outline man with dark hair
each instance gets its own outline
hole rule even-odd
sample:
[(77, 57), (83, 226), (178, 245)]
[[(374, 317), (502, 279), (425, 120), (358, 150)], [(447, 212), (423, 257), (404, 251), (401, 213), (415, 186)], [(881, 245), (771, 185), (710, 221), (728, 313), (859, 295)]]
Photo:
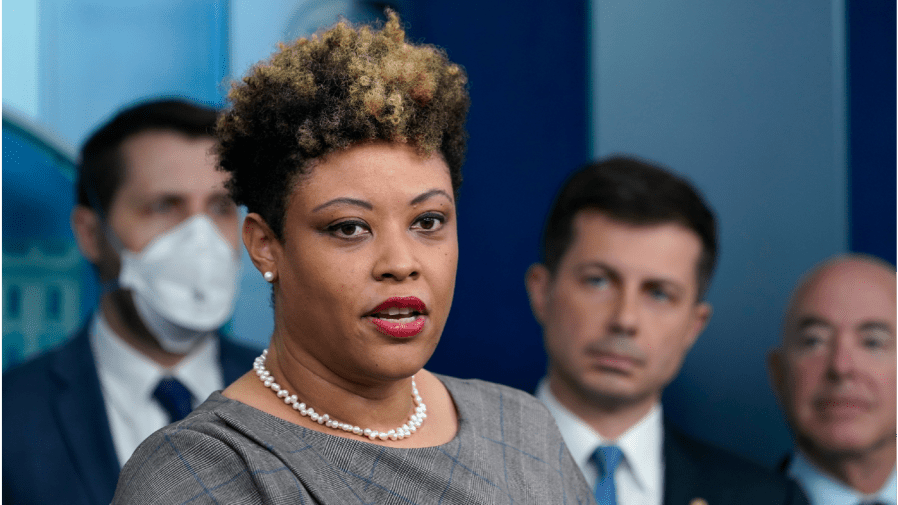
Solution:
[(663, 389), (677, 374), (685, 356), (711, 316), (711, 307), (704, 299), (718, 255), (715, 216), (697, 192), (686, 180), (645, 162), (629, 158), (615, 157), (586, 166), (568, 179), (554, 203), (543, 235), (543, 263), (530, 266), (525, 279), (534, 315), (543, 328), (549, 361), (547, 374), (536, 393), (554, 415), (567, 444), (588, 481), (594, 484), (598, 503), (641, 505), (718, 503), (805, 503), (794, 484), (749, 462), (686, 436), (664, 421), (660, 400)]
[(877, 258), (856, 254), (832, 257), (816, 266), (802, 278), (794, 292), (784, 316), (781, 345), (770, 353), (768, 362), (771, 382), (795, 437), (796, 451), (783, 466), (785, 471), (796, 480), (814, 505), (896, 505), (896, 274), (893, 266)]
[(70, 220), (80, 250), (96, 269), (104, 291), (90, 321), (66, 344), (3, 374), (3, 501), (18, 504), (47, 503), (90, 504), (111, 502), (120, 468), (143, 439), (163, 426), (179, 420), (215, 390), (219, 390), (251, 368), (256, 351), (220, 338), (218, 331), (233, 311), (239, 265), (238, 210), (224, 188), (225, 174), (218, 170), (211, 133), (217, 117), (216, 111), (179, 100), (150, 101), (123, 110), (91, 136), (82, 148), (77, 184), (78, 201)]

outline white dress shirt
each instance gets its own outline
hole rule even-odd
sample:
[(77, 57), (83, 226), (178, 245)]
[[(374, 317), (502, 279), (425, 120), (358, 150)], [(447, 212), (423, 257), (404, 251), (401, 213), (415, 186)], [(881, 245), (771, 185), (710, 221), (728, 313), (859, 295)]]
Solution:
[(548, 386), (547, 380), (543, 379), (537, 388), (536, 397), (543, 402), (555, 419), (566, 445), (583, 473), (587, 481), (594, 489), (598, 478), (598, 468), (592, 460), (592, 453), (601, 445), (617, 445), (623, 453), (622, 459), (615, 472), (614, 479), (618, 505), (661, 505), (663, 496), (663, 425), (661, 404), (656, 404), (645, 417), (619, 437), (616, 441), (605, 439), (588, 425), (562, 405), (554, 396)]
[(169, 415), (152, 395), (161, 378), (168, 376), (177, 378), (191, 393), (194, 407), (203, 401), (213, 392), (224, 388), (219, 356), (219, 340), (212, 334), (201, 343), (173, 369), (166, 369), (149, 359), (126, 343), (111, 329), (99, 310), (92, 319), (89, 337), (92, 351), (94, 355), (113, 441), (120, 466), (124, 464), (140, 443), (152, 433), (169, 423)]
[(890, 505), (896, 505), (896, 471), (893, 467), (891, 476), (880, 490), (875, 493), (866, 495), (851, 488), (825, 473), (808, 460), (800, 451), (796, 451), (786, 472), (797, 481), (808, 498), (810, 505), (857, 505), (861, 503), (877, 501)]

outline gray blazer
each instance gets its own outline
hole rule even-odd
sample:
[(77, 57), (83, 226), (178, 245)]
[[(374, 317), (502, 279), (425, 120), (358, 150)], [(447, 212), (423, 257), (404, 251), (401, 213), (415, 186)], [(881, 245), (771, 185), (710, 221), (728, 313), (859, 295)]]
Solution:
[(548, 411), (533, 396), (507, 387), (475, 380), (463, 380), (440, 376), (459, 408), (459, 428), (455, 438), (443, 446), (409, 449), (391, 448), (310, 430), (216, 394), (184, 420), (154, 434), (141, 445), (123, 469), (113, 504), (247, 503), (286, 504), (454, 504), (463, 505), (505, 503), (526, 504), (594, 504), (592, 493), (564, 444), (560, 434)]

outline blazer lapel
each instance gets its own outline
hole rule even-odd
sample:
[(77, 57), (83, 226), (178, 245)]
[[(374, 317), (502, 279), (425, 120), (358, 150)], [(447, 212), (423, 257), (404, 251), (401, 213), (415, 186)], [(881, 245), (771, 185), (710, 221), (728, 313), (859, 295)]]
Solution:
[(70, 455), (84, 487), (92, 497), (94, 503), (108, 503), (112, 500), (120, 469), (113, 443), (98, 376), (87, 333), (86, 325), (72, 341), (68, 352), (58, 354), (51, 368), (57, 387), (53, 401), (54, 420), (58, 425)]

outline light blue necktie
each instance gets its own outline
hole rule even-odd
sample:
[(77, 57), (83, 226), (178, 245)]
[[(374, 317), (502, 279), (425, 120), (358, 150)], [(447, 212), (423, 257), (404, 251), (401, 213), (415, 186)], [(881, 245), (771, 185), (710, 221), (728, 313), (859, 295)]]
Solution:
[(596, 500), (599, 505), (617, 505), (616, 492), (614, 478), (614, 473), (622, 457), (622, 453), (619, 447), (615, 446), (600, 446), (594, 452), (592, 458), (599, 470), (599, 475), (595, 490), (595, 496)]

